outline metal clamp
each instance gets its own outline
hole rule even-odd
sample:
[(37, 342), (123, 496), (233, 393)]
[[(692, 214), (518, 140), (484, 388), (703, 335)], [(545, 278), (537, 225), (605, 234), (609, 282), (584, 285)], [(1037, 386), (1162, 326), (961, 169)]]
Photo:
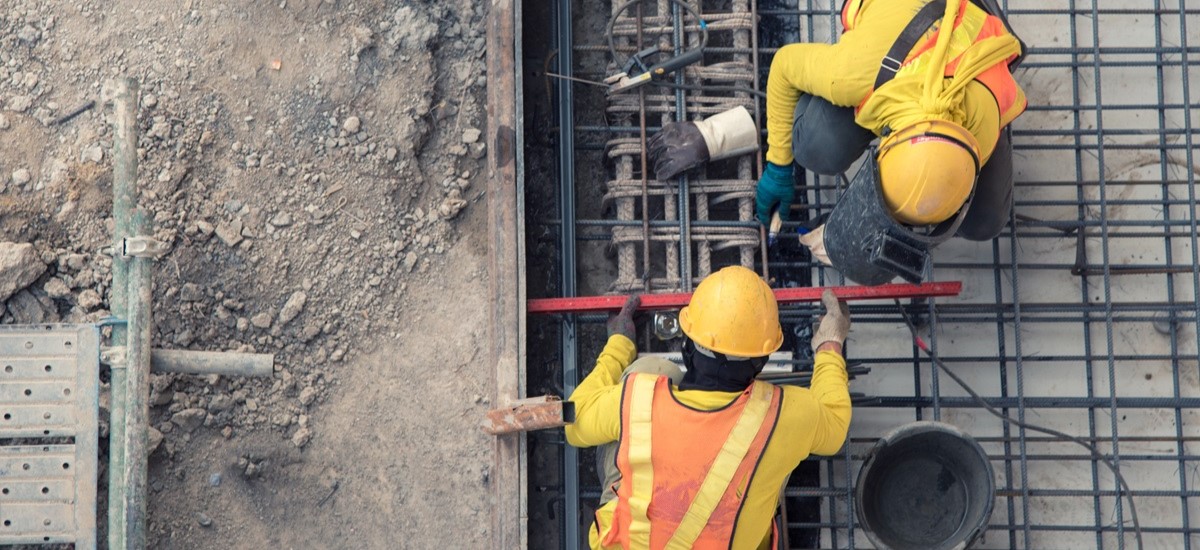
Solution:
[(120, 256), (124, 258), (137, 257), (156, 259), (164, 255), (170, 251), (170, 247), (167, 244), (150, 237), (142, 236), (136, 236), (132, 237), (127, 237), (122, 240), (122, 248)]

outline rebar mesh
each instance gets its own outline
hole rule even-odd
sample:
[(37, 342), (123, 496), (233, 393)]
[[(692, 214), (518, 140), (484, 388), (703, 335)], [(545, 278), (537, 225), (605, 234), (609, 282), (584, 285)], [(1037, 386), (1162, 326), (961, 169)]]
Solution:
[[(990, 243), (950, 242), (934, 250), (934, 279), (964, 281), (960, 298), (903, 306), (924, 320), (929, 342), (943, 359), (993, 404), (1015, 418), (1058, 429), (1092, 442), (1119, 466), (1134, 492), (1147, 548), (1191, 548), (1200, 493), (1200, 366), (1197, 359), (1200, 280), (1195, 150), (1200, 106), (1192, 92), (1200, 83), (1200, 8), (1182, 0), (1012, 0), (1002, 3), (1012, 25), (1030, 48), (1016, 76), (1031, 101), (1028, 111), (1014, 123), (1015, 209), (1008, 228)], [(936, 419), (956, 425), (973, 435), (990, 455), (997, 478), (996, 506), (982, 548), (1133, 548), (1128, 507), (1113, 476), (1084, 449), (1004, 424), (992, 417), (931, 366), (911, 343), (894, 304), (855, 303), (848, 358), (872, 369), (851, 384), (858, 395), (848, 444), (837, 457), (810, 457), (787, 491), (790, 542), (793, 548), (861, 548), (869, 546), (855, 514), (854, 485), (864, 454), (882, 433), (908, 420)], [(657, 206), (651, 208), (650, 237), (663, 251), (651, 264), (667, 266), (650, 276), (650, 289), (683, 288), (723, 265), (756, 261), (758, 229), (748, 211), (756, 165), (741, 159), (734, 175), (717, 167), (694, 180), (647, 185)], [(605, 104), (610, 124), (566, 128), (580, 140), (573, 150), (608, 150), (613, 174), (608, 191), (618, 219), (577, 220), (578, 239), (613, 240), (618, 251), (615, 290), (640, 291), (647, 281), (642, 259), (640, 100), (637, 93)], [(719, 70), (737, 74), (757, 64), (764, 71), (778, 47), (796, 41), (829, 42), (838, 36), (840, 3), (829, 0), (762, 0), (734, 10), (727, 2), (703, 2), (704, 13), (757, 13), (758, 24), (747, 43), (711, 41), (704, 67), (692, 67), (684, 78), (690, 83)], [(648, 136), (666, 120), (696, 118), (723, 103), (647, 88)], [(773, 274), (801, 274), (815, 285), (841, 284), (839, 273), (801, 259), (773, 256), (766, 267)], [(827, 213), (836, 200), (842, 179), (809, 175), (801, 216)], [(564, 518), (587, 530), (599, 483), (585, 472), (575, 493), (564, 497), (583, 501), (579, 516)], [(782, 312), (790, 343), (802, 342), (817, 311), (792, 307)], [(717, 215), (712, 197), (702, 215), (703, 196), (727, 197), (738, 205)], [(701, 247), (729, 246), (738, 253), (700, 261)], [(604, 67), (575, 66), (575, 74), (597, 76)], [(595, 43), (576, 43), (576, 52), (605, 51)], [(718, 21), (733, 28), (745, 19), (732, 16)], [(602, 318), (581, 317), (582, 331)], [(593, 358), (579, 356), (586, 372)], [(808, 368), (799, 355), (794, 368)], [(647, 28), (667, 22), (649, 19)]]
[[(711, 180), (707, 169), (659, 182), (649, 164), (643, 169), (644, 144), (649, 135), (647, 125), (660, 127), (672, 121), (699, 120), (741, 105), (754, 114), (760, 106), (749, 90), (754, 90), (758, 81), (752, 54), (755, 28), (749, 0), (735, 0), (718, 11), (695, 5), (707, 28), (709, 44), (723, 44), (741, 51), (707, 56), (702, 64), (689, 65), (666, 84), (658, 83), (608, 97), (606, 109), (610, 123), (606, 147), (615, 177), (608, 181), (604, 201), (615, 203), (615, 218), (621, 221), (659, 219), (675, 223), (668, 225), (629, 224), (611, 227), (612, 242), (617, 250), (618, 275), (612, 289), (619, 292), (651, 290), (664, 291), (689, 290), (712, 271), (714, 251), (720, 260), (753, 268), (760, 241), (758, 230), (753, 226), (695, 227), (693, 223), (714, 220), (750, 222), (753, 218), (753, 198), (758, 169), (755, 157), (747, 155), (713, 168), (729, 177)], [(668, 57), (700, 45), (700, 24), (668, 0), (645, 1), (613, 15), (612, 34), (618, 55), (625, 56), (655, 46)], [(695, 90), (695, 87), (729, 86), (731, 91)], [(625, 2), (614, 2), (613, 11), (621, 10)], [(692, 90), (669, 86), (686, 83)], [(622, 67), (610, 66), (609, 73), (616, 73)]]

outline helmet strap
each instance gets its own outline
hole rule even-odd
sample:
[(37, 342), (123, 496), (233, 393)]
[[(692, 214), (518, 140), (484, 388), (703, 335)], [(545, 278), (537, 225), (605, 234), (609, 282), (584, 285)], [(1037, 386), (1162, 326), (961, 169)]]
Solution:
[(740, 360), (729, 360), (726, 355), (713, 351), (711, 356), (696, 349), (695, 343), (689, 338), (685, 337), (682, 352), (683, 359), (687, 370), (678, 387), (683, 390), (725, 391), (727, 392), (742, 391), (748, 388), (765, 366), (768, 358), (764, 356)]

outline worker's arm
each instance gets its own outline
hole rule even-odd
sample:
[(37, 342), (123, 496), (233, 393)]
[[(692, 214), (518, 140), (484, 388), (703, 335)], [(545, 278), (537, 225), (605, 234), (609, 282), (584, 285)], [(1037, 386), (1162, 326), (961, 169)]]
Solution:
[(833, 66), (827, 63), (835, 58), (842, 58), (844, 50), (840, 44), (801, 43), (784, 46), (776, 53), (772, 61), (767, 81), (767, 118), (768, 142), (767, 161), (780, 166), (790, 166), (793, 161), (792, 142), (793, 115), (800, 96), (805, 93), (822, 97), (836, 104), (852, 105), (857, 102), (847, 103), (846, 95), (837, 93)]
[(632, 340), (620, 333), (610, 336), (592, 371), (576, 388), (569, 398), (575, 405), (575, 422), (564, 427), (568, 444), (578, 447), (588, 447), (616, 441), (620, 433), (621, 377), (624, 371), (636, 357), (636, 347)]
[(822, 348), (816, 355), (814, 362), (814, 371), (811, 383), (811, 393), (817, 404), (815, 411), (813, 438), (810, 448), (811, 453), (821, 455), (830, 455), (836, 453), (843, 445), (847, 436), (851, 415), (851, 401), (848, 388), (848, 378), (845, 361), (840, 352), (840, 343), (834, 348)]

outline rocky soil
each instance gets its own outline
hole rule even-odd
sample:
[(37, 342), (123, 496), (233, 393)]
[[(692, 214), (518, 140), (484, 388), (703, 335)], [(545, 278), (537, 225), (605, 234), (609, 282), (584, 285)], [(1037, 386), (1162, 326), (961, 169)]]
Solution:
[[(473, 428), (487, 401), (490, 368), (473, 364), (477, 340), (485, 336), (486, 247), (473, 237), (483, 230), (484, 88), (484, 5), (470, 2), (178, 0), (148, 3), (131, 0), (1, 0), (0, 17), (0, 323), (92, 323), (109, 316), (107, 298), (111, 284), (111, 137), (104, 83), (123, 74), (139, 81), (139, 203), (153, 221), (154, 236), (172, 247), (155, 268), (155, 347), (273, 353), (275, 374), (265, 379), (156, 374), (152, 381), (151, 534), (155, 548), (339, 547), (331, 541), (355, 539), (354, 547), (389, 547), (395, 529), (412, 529), (412, 547), (437, 547), (446, 527), (477, 519), (463, 540), (466, 548), (486, 531), (487, 442)], [(412, 477), (405, 490), (393, 484)]]

